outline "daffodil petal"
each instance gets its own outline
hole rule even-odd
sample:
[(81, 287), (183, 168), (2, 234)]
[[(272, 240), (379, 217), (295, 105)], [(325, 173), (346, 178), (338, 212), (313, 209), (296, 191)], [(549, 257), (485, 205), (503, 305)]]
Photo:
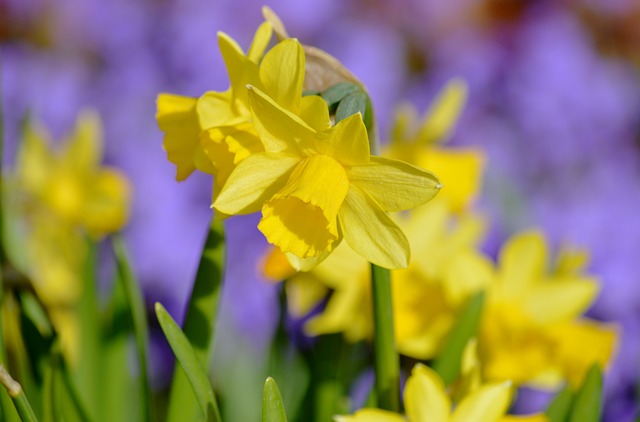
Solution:
[(230, 215), (251, 213), (259, 210), (265, 200), (273, 196), (286, 182), (290, 173), (299, 162), (299, 158), (281, 154), (265, 153), (258, 153), (249, 156), (239, 164), (230, 175), (224, 187), (213, 203), (213, 208), (222, 213)]
[(302, 317), (306, 315), (326, 297), (329, 291), (327, 287), (318, 279), (309, 273), (301, 273), (296, 275), (293, 279), (289, 280), (285, 283), (285, 288), (286, 292), (288, 309), (294, 317)]
[(249, 87), (249, 99), (251, 106), (255, 127), (264, 145), (266, 151), (271, 152), (287, 152), (291, 154), (299, 154), (302, 147), (301, 141), (311, 139), (317, 137), (317, 133), (297, 116), (274, 102), (271, 98), (255, 87)]
[(444, 266), (442, 270), (442, 276), (445, 293), (451, 305), (456, 306), (460, 306), (473, 294), (488, 287), (493, 279), (494, 271), (492, 263), (489, 259), (473, 249), (470, 248), (453, 255)]
[(299, 110), (297, 114), (311, 127), (317, 131), (320, 132), (327, 130), (331, 127), (331, 124), (329, 112), (327, 104), (320, 96), (314, 95), (307, 95), (309, 96), (302, 97)]
[(258, 28), (255, 33), (254, 38), (250, 47), (249, 51), (247, 55), (250, 60), (256, 63), (259, 63), (271, 39), (273, 32), (273, 28), (270, 22), (263, 22)]
[(349, 179), (378, 203), (384, 211), (399, 211), (413, 208), (429, 201), (439, 192), (441, 185), (437, 177), (426, 171), (406, 163), (399, 161), (380, 157), (372, 156), (369, 164), (353, 166), (348, 169)]
[(334, 416), (334, 422), (406, 422), (406, 420), (400, 415), (388, 411), (377, 409), (362, 409), (357, 411), (354, 415), (348, 416), (340, 415)]
[(83, 224), (91, 234), (96, 235), (115, 232), (123, 227), (128, 219), (131, 191), (130, 185), (125, 177), (119, 172), (113, 169), (103, 168), (97, 174), (90, 193), (84, 201), (82, 216)]
[(415, 107), (409, 103), (402, 103), (396, 110), (390, 137), (392, 143), (400, 142), (405, 140), (409, 137), (408, 132), (414, 129), (415, 124), (418, 119), (418, 114)]
[(404, 396), (406, 413), (409, 421), (424, 422), (432, 421), (437, 422), (448, 422), (451, 411), (451, 403), (445, 391), (445, 387), (439, 376), (430, 368), (422, 364), (416, 364), (413, 369), (411, 375), (408, 379), (405, 387)]
[(506, 412), (511, 400), (511, 382), (507, 381), (508, 382), (485, 384), (473, 393), (463, 399), (458, 405), (453, 415), (451, 422), (497, 422)]
[(98, 167), (102, 158), (103, 150), (102, 127), (99, 116), (96, 112), (84, 110), (78, 117), (75, 130), (73, 134), (63, 150), (61, 158), (66, 164), (80, 171), (89, 171)]
[(232, 108), (232, 100), (231, 91), (220, 92), (210, 91), (198, 98), (196, 105), (196, 112), (198, 116), (198, 122), (202, 130), (220, 126), (229, 126), (243, 123), (247, 121), (249, 116), (238, 115)]
[(437, 175), (445, 187), (441, 192), (441, 196), (445, 196), (450, 203), (454, 212), (460, 212), (467, 208), (476, 197), (481, 187), (485, 160), (484, 153), (478, 149), (462, 148), (455, 149), (451, 148), (422, 148), (420, 153), (416, 154), (410, 161), (420, 167), (428, 169)]
[(265, 92), (277, 103), (288, 110), (295, 111), (298, 107), (302, 93), (302, 85), (304, 78), (305, 57), (301, 45), (296, 39), (286, 39), (275, 46), (266, 54), (260, 65), (259, 74)]
[(246, 91), (245, 86), (249, 83), (255, 83), (259, 80), (258, 73), (258, 65), (247, 58), (241, 48), (233, 39), (223, 32), (218, 32), (218, 40), (219, 48), (223, 57), (231, 84), (231, 91), (233, 96), (243, 102), (246, 102)]
[(538, 231), (530, 231), (518, 234), (507, 241), (501, 250), (499, 256), (499, 278), (502, 291), (508, 297), (521, 294), (537, 281), (541, 279), (547, 263), (547, 247), (546, 242), (542, 234)]
[(585, 279), (581, 280), (554, 280), (543, 282), (528, 290), (526, 298), (522, 303), (523, 311), (533, 318), (538, 324), (547, 324), (566, 321), (579, 317), (590, 305), (596, 296), (599, 290), (597, 281)]
[(451, 132), (454, 125), (457, 121), (467, 96), (467, 86), (464, 80), (457, 78), (451, 80), (442, 91), (426, 112), (424, 119), (418, 134), (418, 139), (427, 143), (440, 142), (446, 139)]
[(357, 113), (339, 122), (328, 132), (328, 136), (316, 142), (318, 150), (333, 157), (346, 166), (368, 164), (370, 155), (369, 144), (366, 128), (361, 115)]
[(356, 186), (351, 185), (339, 213), (340, 226), (345, 239), (351, 248), (371, 262), (382, 267), (391, 269), (406, 268), (408, 264), (410, 253), (408, 241), (401, 230), (386, 214), (377, 204)]
[(33, 122), (29, 121), (25, 129), (23, 140), (20, 144), (20, 146), (16, 160), (16, 178), (19, 182), (22, 188), (32, 194), (38, 195), (46, 186), (55, 161), (55, 159), (50, 149), (50, 136), (46, 130)]
[(197, 99), (169, 94), (159, 94), (157, 101), (157, 119), (160, 129), (165, 132), (163, 146), (167, 154), (168, 160), (177, 166), (176, 179), (180, 181), (185, 179), (195, 170), (194, 153), (199, 146), (199, 140), (200, 128), (195, 110)]

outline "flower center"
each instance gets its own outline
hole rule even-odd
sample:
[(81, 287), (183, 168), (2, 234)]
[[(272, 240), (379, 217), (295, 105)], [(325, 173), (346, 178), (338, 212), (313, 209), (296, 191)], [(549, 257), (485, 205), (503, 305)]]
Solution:
[(315, 155), (302, 160), (294, 170), (285, 186), (268, 201), (262, 207), (262, 218), (258, 226), (269, 242), (277, 246), (284, 252), (289, 252), (302, 258), (306, 258), (316, 256), (325, 251), (331, 251), (334, 243), (339, 237), (337, 225), (337, 214), (347, 193), (349, 184), (348, 178), (343, 166), (329, 156)]

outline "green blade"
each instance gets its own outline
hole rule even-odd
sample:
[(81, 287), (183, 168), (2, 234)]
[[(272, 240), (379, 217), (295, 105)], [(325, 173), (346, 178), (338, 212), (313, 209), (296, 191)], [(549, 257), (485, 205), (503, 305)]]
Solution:
[(112, 239), (112, 245), (117, 264), (119, 279), (122, 284), (131, 312), (136, 343), (136, 348), (140, 373), (140, 388), (144, 402), (144, 416), (143, 420), (151, 421), (155, 420), (153, 400), (152, 392), (149, 383), (147, 360), (148, 354), (148, 341), (149, 337), (148, 328), (148, 324), (145, 305), (141, 291), (130, 266), (124, 246), (120, 238), (115, 236)]
[(569, 422), (596, 422), (600, 421), (602, 395), (603, 379), (602, 373), (598, 365), (594, 364), (589, 370), (580, 389), (576, 394), (569, 419)]
[(549, 422), (564, 422), (566, 421), (570, 411), (573, 398), (573, 393), (568, 385), (557, 394), (549, 405), (545, 412), (545, 414), (549, 420)]
[(180, 329), (173, 319), (158, 301), (155, 305), (156, 314), (161, 327), (174, 353), (178, 362), (184, 371), (187, 378), (196, 396), (200, 408), (207, 421), (222, 422), (213, 390), (207, 375), (200, 363), (193, 348), (184, 334)]
[(262, 422), (286, 422), (287, 420), (285, 409), (280, 392), (276, 383), (271, 377), (268, 377), (265, 383), (262, 404), (263, 402), (262, 411)]
[[(224, 273), (225, 257), (225, 236), (222, 222), (212, 217), (207, 237), (202, 253), (197, 274), (187, 308), (182, 330), (193, 348), (195, 354), (203, 368), (208, 372), (210, 360), (214, 343), (214, 333), (219, 297)], [(196, 419), (199, 413), (198, 405), (190, 385), (181, 367), (177, 365), (174, 371), (170, 392), (167, 421), (172, 422), (180, 422), (186, 419)]]
[(461, 362), (464, 351), (470, 339), (476, 335), (484, 303), (485, 293), (482, 291), (473, 296), (469, 301), (459, 316), (451, 331), (442, 351), (433, 363), (432, 368), (439, 374), (446, 385), (450, 384), (457, 379), (460, 372)]

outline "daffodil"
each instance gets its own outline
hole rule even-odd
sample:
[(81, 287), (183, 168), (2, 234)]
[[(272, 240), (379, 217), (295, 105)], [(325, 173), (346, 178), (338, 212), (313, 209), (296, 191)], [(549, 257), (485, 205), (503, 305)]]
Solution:
[(102, 135), (98, 115), (86, 111), (79, 116), (75, 131), (62, 146), (61, 151), (53, 151), (47, 132), (32, 123), (26, 128), (14, 169), (3, 182), (3, 213), (7, 222), (4, 241), (11, 264), (31, 281), (36, 292), (48, 310), (53, 324), (60, 336), (63, 350), (73, 362), (78, 346), (78, 325), (74, 308), (82, 289), (82, 270), (87, 251), (86, 236), (99, 237), (119, 230), (126, 222), (129, 214), (130, 188), (124, 176), (115, 169), (101, 167), (102, 153)]
[(130, 197), (130, 187), (125, 177), (118, 170), (100, 166), (102, 158), (102, 130), (98, 116), (91, 112), (83, 112), (79, 117), (75, 131), (57, 154), (51, 150), (49, 138), (44, 130), (28, 127), (17, 160), (15, 174), (11, 182), (25, 200), (36, 203), (49, 211), (58, 219), (73, 226), (81, 227), (91, 235), (99, 236), (119, 230), (125, 223), (128, 217)]
[(337, 422), (483, 422), (501, 421), (505, 414), (511, 401), (511, 382), (489, 383), (481, 386), (472, 393), (466, 396), (452, 409), (452, 402), (440, 377), (430, 368), (422, 364), (417, 364), (413, 369), (411, 375), (407, 381), (404, 392), (406, 418), (396, 413), (377, 409), (365, 409), (359, 410), (352, 416), (337, 416), (333, 418)]
[(265, 147), (265, 152), (253, 154), (237, 165), (213, 206), (218, 211), (228, 215), (252, 213), (262, 209), (262, 218), (258, 226), (268, 241), (298, 260), (301, 266), (314, 265), (325, 257), (339, 244), (343, 237), (354, 250), (371, 262), (386, 268), (402, 268), (408, 266), (409, 250), (407, 239), (397, 225), (391, 221), (385, 211), (398, 211), (411, 208), (429, 201), (438, 192), (440, 184), (437, 178), (429, 172), (399, 161), (370, 156), (367, 132), (360, 114), (356, 114), (323, 131), (317, 131), (297, 116), (285, 109), (256, 87), (250, 87), (249, 93), (255, 126)]
[(541, 387), (556, 388), (563, 380), (568, 380), (574, 385), (579, 385), (589, 367), (595, 363), (605, 367), (613, 354), (617, 338), (617, 328), (581, 317), (582, 313), (588, 308), (598, 292), (597, 280), (583, 274), (580, 265), (562, 265), (562, 271), (547, 270), (548, 247), (542, 233), (530, 231), (515, 236), (506, 243), (500, 253), (498, 267), (494, 276), (480, 329), (479, 344), (484, 377), (491, 380), (511, 379), (517, 384), (528, 384)]
[(383, 152), (383, 155), (403, 160), (423, 168), (428, 168), (438, 175), (444, 186), (441, 196), (449, 201), (456, 212), (466, 209), (475, 197), (481, 186), (484, 166), (484, 154), (478, 148), (444, 148), (439, 146), (448, 139), (459, 117), (466, 98), (466, 85), (463, 80), (453, 79), (447, 85), (425, 114), (420, 123), (414, 106), (406, 105), (399, 108), (391, 134), (391, 141)]
[(297, 115), (314, 129), (323, 130), (331, 126), (327, 107), (323, 100), (316, 96), (302, 97), (305, 60), (302, 48), (296, 39), (285, 39), (264, 54), (273, 33), (270, 22), (264, 22), (257, 30), (249, 51), (245, 54), (237, 43), (223, 32), (218, 34), (219, 47), (226, 65), (230, 81), (230, 88), (224, 92), (209, 91), (197, 99), (169, 94), (159, 94), (157, 118), (160, 128), (165, 132), (164, 145), (169, 160), (177, 166), (177, 180), (184, 180), (196, 169), (214, 176), (214, 199), (222, 188), (230, 174), (237, 164), (253, 153), (264, 151), (253, 125), (247, 94), (246, 84), (257, 86), (277, 101), (281, 106)]

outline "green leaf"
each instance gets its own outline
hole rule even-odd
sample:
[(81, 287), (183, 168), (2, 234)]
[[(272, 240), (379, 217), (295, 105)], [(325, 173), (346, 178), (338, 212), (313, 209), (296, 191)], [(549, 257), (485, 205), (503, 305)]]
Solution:
[(598, 422), (600, 420), (603, 380), (602, 372), (597, 364), (594, 364), (589, 370), (580, 389), (576, 394), (569, 419), (569, 422)]
[(570, 411), (573, 398), (573, 393), (568, 385), (557, 394), (549, 405), (545, 412), (545, 414), (549, 420), (549, 422), (564, 422), (566, 421)]
[(151, 421), (155, 420), (153, 400), (152, 392), (149, 383), (147, 360), (148, 352), (148, 341), (149, 337), (145, 303), (137, 281), (130, 266), (124, 246), (120, 238), (115, 235), (112, 239), (112, 245), (117, 264), (119, 280), (122, 284), (131, 312), (136, 343), (136, 348), (140, 373), (140, 387), (144, 403), (144, 411), (145, 415), (143, 419)]
[(360, 113), (365, 121), (367, 106), (367, 94), (361, 91), (350, 94), (339, 102), (335, 115), (335, 119), (336, 123), (348, 117), (357, 113)]
[[(182, 329), (203, 369), (208, 372), (214, 343), (215, 326), (220, 292), (224, 273), (225, 257), (225, 243), (224, 226), (218, 219), (212, 218), (202, 253), (198, 270), (187, 309)], [(180, 422), (186, 419), (196, 419), (199, 412), (198, 405), (188, 380), (180, 366), (175, 366), (170, 392), (167, 421), (172, 422)]]
[(470, 339), (474, 337), (477, 331), (482, 312), (485, 296), (484, 290), (473, 296), (469, 301), (459, 316), (451, 331), (442, 351), (434, 361), (432, 367), (441, 377), (447, 386), (457, 379), (460, 372), (461, 361), (465, 349)]
[(281, 395), (274, 378), (268, 377), (265, 383), (263, 397), (262, 418), (262, 422), (286, 422), (287, 420), (286, 414)]
[(357, 92), (361, 92), (361, 88), (357, 85), (347, 82), (341, 82), (339, 83), (328, 88), (328, 89), (321, 93), (322, 98), (324, 99), (328, 106), (331, 113), (335, 112), (338, 105), (342, 100), (351, 94)]
[(97, 244), (88, 238), (86, 242), (87, 248), (82, 276), (82, 290), (77, 312), (79, 331), (78, 340), (79, 338), (78, 360), (73, 369), (73, 379), (78, 388), (81, 400), (88, 411), (92, 420), (98, 420), (100, 400), (99, 371), (101, 359), (101, 348), (99, 324), (99, 312), (96, 273), (97, 251)]
[(22, 311), (26, 317), (30, 320), (41, 336), (48, 338), (53, 336), (53, 328), (45, 310), (36, 297), (31, 292), (22, 292), (20, 295), (20, 302)]
[(101, 383), (102, 381), (101, 414), (103, 421), (138, 422), (143, 414), (143, 400), (142, 393), (131, 370), (121, 370), (129, 366), (133, 328), (132, 313), (127, 300), (122, 283), (114, 282), (112, 288), (112, 292), (103, 316), (103, 337)]
[(220, 422), (221, 419), (213, 390), (208, 378), (207, 374), (202, 367), (196, 355), (187, 338), (161, 304), (158, 301), (155, 305), (156, 314), (161, 327), (174, 353), (178, 362), (184, 371), (186, 376), (189, 381), (198, 401), (198, 403), (203, 414), (208, 421)]

